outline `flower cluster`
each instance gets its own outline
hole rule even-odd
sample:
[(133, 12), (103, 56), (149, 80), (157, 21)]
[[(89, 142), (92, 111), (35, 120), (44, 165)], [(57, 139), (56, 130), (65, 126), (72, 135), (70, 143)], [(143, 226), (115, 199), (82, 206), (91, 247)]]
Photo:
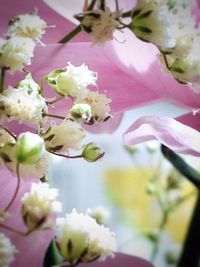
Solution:
[(21, 209), (23, 220), (29, 231), (33, 231), (37, 229), (37, 230), (42, 228), (49, 227), (48, 222), (49, 217), (54, 213), (56, 212), (60, 212), (62, 207), (60, 202), (58, 201), (57, 200), (58, 194), (58, 190), (54, 188), (49, 188), (49, 184), (47, 183), (32, 183), (31, 189), (30, 192), (26, 192), (22, 198), (21, 200), (22, 204), (22, 209)]
[(14, 73), (15, 71), (19, 71), (23, 69), (24, 65), (31, 65), (31, 59), (33, 56), (33, 52), (36, 44), (40, 39), (45, 30), (46, 22), (38, 17), (35, 13), (28, 14), (20, 15), (14, 18), (9, 22), (8, 29), (6, 34), (8, 38), (0, 40), (0, 64), (1, 68), (7, 69)]
[(167, 70), (171, 72), (175, 79), (181, 83), (185, 83), (194, 91), (198, 93), (200, 92), (199, 86), (200, 76), (199, 77), (200, 69), (198, 53), (200, 37), (200, 33), (199, 29), (196, 25), (195, 18), (191, 14), (190, 2), (177, 1), (172, 4), (168, 0), (168, 2), (163, 1), (162, 3), (155, 1), (139, 0), (138, 3), (134, 9), (132, 15), (133, 19), (129, 27), (136, 35), (139, 39), (155, 44), (161, 52), (161, 60), (164, 64)]
[(81, 213), (77, 213), (74, 209), (71, 213), (62, 218), (57, 218), (56, 225), (56, 242), (59, 250), (61, 254), (65, 259), (67, 261), (71, 263), (76, 264), (80, 262), (89, 262), (93, 261), (97, 259), (101, 261), (104, 260), (108, 256), (113, 254), (116, 250), (116, 244), (115, 235), (109, 229), (104, 226), (97, 223), (95, 219), (87, 215)]
[[(46, 179), (46, 175), (48, 171), (49, 159), (51, 154), (67, 158), (82, 158), (89, 162), (94, 162), (103, 157), (104, 152), (96, 143), (82, 144), (86, 134), (83, 125), (101, 123), (110, 118), (109, 111), (110, 99), (97, 91), (91, 91), (90, 87), (96, 87), (97, 73), (92, 71), (84, 64), (76, 66), (70, 63), (64, 68), (53, 71), (41, 78), (40, 83), (34, 82), (31, 73), (26, 74), (25, 78), (17, 83), (15, 87), (11, 86), (4, 86), (6, 71), (14, 72), (23, 69), (25, 64), (30, 64), (35, 45), (40, 39), (46, 27), (46, 22), (39, 18), (36, 13), (17, 16), (10, 22), (7, 33), (7, 40), (0, 40), (0, 66), (1, 70), (0, 83), (0, 162), (17, 177), (16, 189), (6, 207), (0, 210), (2, 223), (0, 226), (13, 232), (24, 236), (29, 235), (36, 231), (43, 231), (50, 228), (54, 228), (54, 214), (61, 211), (61, 204), (58, 200), (58, 190), (49, 186)], [(38, 178), (37, 183), (32, 183), (30, 191), (25, 193), (21, 199), (21, 216), (26, 227), (25, 233), (4, 224), (7, 214), (13, 216), (10, 210), (18, 195), (22, 178), (30, 181), (31, 178)], [(115, 250), (104, 242), (103, 236), (96, 245), (97, 237), (92, 232), (92, 228), (88, 228), (87, 235), (91, 232), (90, 249), (87, 245), (84, 257), (84, 261), (105, 257)], [(15, 248), (5, 236), (0, 234), (0, 266), (8, 266), (14, 257)], [(68, 111), (60, 115), (49, 113), (49, 109), (54, 110), (57, 101), (64, 101), (67, 107), (72, 102)], [(56, 95), (53, 99), (45, 99), (44, 93), (45, 86), (50, 86)], [(22, 131), (17, 133), (10, 129), (10, 121), (23, 124)], [(113, 241), (108, 229), (99, 226), (102, 233)], [(71, 150), (82, 150), (79, 155), (70, 155)], [(75, 247), (80, 244), (81, 240), (72, 240)], [(88, 216), (92, 221), (96, 228), (96, 221)], [(29, 126), (29, 131), (23, 130), (23, 126), (27, 130)], [(83, 243), (81, 246), (85, 246), (85, 239)], [(84, 226), (84, 222), (79, 221)]]
[(120, 28), (121, 24), (119, 18), (120, 20), (121, 13), (116, 11), (117, 12), (112, 12), (107, 6), (104, 10), (100, 9), (84, 12), (86, 13), (76, 15), (75, 17), (81, 22), (81, 26), (83, 31), (91, 37), (93, 44), (98, 44), (102, 45), (106, 42), (113, 39), (113, 35), (115, 30)]

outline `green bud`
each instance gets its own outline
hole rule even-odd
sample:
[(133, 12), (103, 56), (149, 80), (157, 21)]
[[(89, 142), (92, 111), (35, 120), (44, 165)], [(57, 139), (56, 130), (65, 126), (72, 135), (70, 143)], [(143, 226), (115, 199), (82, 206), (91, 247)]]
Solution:
[(82, 151), (82, 156), (86, 161), (90, 162), (94, 162), (103, 157), (105, 153), (102, 149), (102, 148), (97, 145), (97, 144), (90, 142), (92, 143), (88, 143), (84, 148), (83, 153)]
[(28, 132), (27, 132), (19, 135), (16, 145), (16, 154), (17, 160), (19, 163), (28, 164), (34, 164), (39, 161), (42, 157), (45, 151), (44, 141), (43, 140), (39, 135)]
[(177, 264), (179, 256), (179, 252), (178, 254), (177, 251), (168, 251), (165, 256), (165, 259), (168, 264), (171, 265)]
[(25, 88), (27, 91), (29, 95), (34, 91), (35, 92), (36, 92), (40, 93), (41, 89), (39, 85), (33, 80), (31, 73), (28, 73), (25, 78), (25, 79), (21, 81), (17, 84), (16, 88)]
[(92, 115), (91, 108), (88, 104), (81, 103), (79, 104), (75, 104), (70, 111), (70, 115), (76, 120), (82, 120), (83, 122), (85, 121), (89, 121)]
[(157, 188), (156, 187), (153, 183), (149, 183), (146, 188), (146, 192), (151, 195), (151, 194), (155, 194), (157, 192)]

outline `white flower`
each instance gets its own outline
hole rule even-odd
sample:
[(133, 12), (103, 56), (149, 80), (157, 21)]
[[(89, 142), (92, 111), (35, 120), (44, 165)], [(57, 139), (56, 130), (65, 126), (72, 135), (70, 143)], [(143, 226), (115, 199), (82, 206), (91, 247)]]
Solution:
[(8, 68), (13, 74), (15, 71), (19, 71), (23, 69), (24, 65), (30, 65), (31, 63), (31, 59), (33, 56), (33, 51), (35, 47), (35, 42), (31, 39), (22, 37), (14, 36), (6, 41), (2, 47), (1, 45), (0, 60), (0, 66), (3, 67)]
[[(43, 177), (46, 173), (48, 169), (48, 155), (46, 151), (40, 160), (33, 164), (20, 164), (19, 169), (20, 178), (24, 179), (39, 178)], [(16, 149), (16, 145), (14, 144), (8, 144), (1, 147), (0, 148), (0, 157), (2, 161), (6, 166), (12, 173), (16, 174), (17, 160)]]
[(2, 147), (7, 144), (10, 143), (15, 143), (15, 141), (14, 137), (11, 136), (7, 131), (0, 127), (0, 147)]
[[(119, 19), (121, 15), (121, 13), (117, 12), (113, 12), (107, 7), (106, 6), (105, 10), (94, 10), (90, 12), (87, 12), (81, 15), (81, 24), (82, 30), (91, 36), (93, 43), (94, 44), (98, 44), (102, 45), (106, 43), (105, 42), (113, 39), (113, 34), (114, 32), (120, 25)], [(78, 15), (76, 19), (79, 19)]]
[(11, 262), (14, 260), (14, 256), (17, 251), (15, 247), (11, 242), (9, 238), (4, 235), (4, 233), (0, 233), (0, 266), (3, 267), (9, 267)]
[(24, 14), (13, 18), (10, 22), (9, 25), (7, 34), (9, 35), (7, 36), (17, 36), (30, 38), (35, 41), (38, 41), (44, 33), (47, 25), (45, 21), (41, 19), (38, 15), (34, 14)]
[(56, 221), (57, 230), (56, 233), (56, 239), (60, 253), (68, 261), (76, 263), (78, 260), (84, 262), (88, 262), (96, 259), (101, 260), (105, 260), (106, 257), (113, 254), (116, 250), (116, 244), (115, 235), (109, 229), (104, 226), (97, 223), (96, 220), (89, 216), (81, 213), (77, 213), (75, 209), (69, 214), (67, 214), (65, 218), (58, 218)]
[(109, 103), (111, 102), (111, 99), (107, 98), (106, 95), (100, 93), (96, 91), (95, 92), (91, 91), (88, 91), (87, 95), (83, 99), (79, 99), (74, 103), (83, 103), (88, 104), (91, 108), (92, 115), (91, 120), (90, 119), (91, 124), (99, 122), (102, 122), (106, 120), (110, 117), (109, 111), (110, 111)]
[(88, 215), (95, 219), (98, 224), (104, 224), (106, 222), (110, 215), (109, 211), (105, 208), (100, 206), (92, 209), (88, 209), (87, 212)]
[(81, 65), (76, 67), (70, 63), (67, 64), (69, 65), (64, 68), (65, 69), (56, 70), (52, 72), (48, 75), (45, 78), (48, 83), (59, 93), (65, 96), (69, 96), (77, 98), (78, 97), (84, 97), (87, 92), (87, 87), (90, 85), (96, 86), (97, 75), (98, 74), (88, 69), (88, 67), (84, 64)]
[(71, 117), (75, 120), (80, 123), (89, 121), (90, 120), (92, 115), (91, 108), (88, 104), (81, 103), (79, 104), (74, 104), (72, 108), (70, 109), (69, 113)]
[(46, 149), (55, 151), (58, 150), (67, 152), (70, 149), (80, 149), (82, 141), (85, 137), (85, 134), (83, 128), (76, 122), (69, 119), (67, 119), (62, 121), (59, 125), (55, 124), (52, 125), (43, 136), (46, 145)]
[(33, 88), (29, 90), (25, 87), (18, 88), (18, 89), (10, 87), (9, 86), (0, 96), (0, 116), (1, 120), (7, 119), (12, 120), (17, 120), (34, 123), (35, 124), (39, 127), (40, 123), (41, 123), (43, 119), (42, 115), (44, 113), (42, 112), (47, 110), (47, 106), (44, 98), (40, 95), (38, 91)]
[(60, 212), (62, 207), (60, 202), (58, 200), (57, 202), (58, 194), (58, 190), (54, 188), (49, 188), (49, 184), (47, 183), (42, 183), (38, 182), (40, 183), (32, 183), (30, 192), (26, 192), (24, 195), (21, 200), (22, 204), (22, 214), (24, 221), (26, 225), (30, 231), (35, 230), (39, 228), (44, 227), (44, 225), (52, 214), (55, 212)]

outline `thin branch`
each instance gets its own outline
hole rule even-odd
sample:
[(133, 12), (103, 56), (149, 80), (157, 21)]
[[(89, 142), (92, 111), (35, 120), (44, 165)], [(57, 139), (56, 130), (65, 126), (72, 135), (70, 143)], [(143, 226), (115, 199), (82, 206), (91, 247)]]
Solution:
[(119, 12), (119, 5), (118, 0), (115, 0), (116, 11)]
[(44, 113), (43, 116), (44, 117), (50, 117), (64, 120), (66, 118), (63, 116), (57, 115), (48, 113)]
[(82, 28), (81, 30), (81, 25), (78, 25), (76, 28), (66, 35), (61, 39), (60, 39), (58, 43), (62, 43), (63, 44), (68, 42), (69, 41), (80, 32), (81, 32)]
[(17, 163), (16, 167), (17, 179), (17, 183), (15, 191), (13, 196), (11, 200), (8, 204), (6, 208), (4, 210), (6, 211), (11, 207), (14, 202), (14, 200), (15, 200), (19, 190), (20, 184), (20, 180), (19, 167), (19, 163)]
[(6, 68), (4, 67), (1, 68), (0, 84), (0, 93), (3, 93), (4, 88), (5, 76), (6, 72)]
[(89, 6), (88, 7), (87, 11), (88, 9), (88, 11), (93, 10), (94, 7), (97, 1), (98, 0), (92, 0)]
[(51, 105), (59, 101), (65, 97), (63, 96), (61, 96), (52, 100), (47, 100), (46, 103), (47, 105)]
[(72, 156), (61, 154), (51, 151), (48, 151), (49, 153), (62, 157), (70, 159), (82, 158), (83, 156), (82, 155), (78, 155)]

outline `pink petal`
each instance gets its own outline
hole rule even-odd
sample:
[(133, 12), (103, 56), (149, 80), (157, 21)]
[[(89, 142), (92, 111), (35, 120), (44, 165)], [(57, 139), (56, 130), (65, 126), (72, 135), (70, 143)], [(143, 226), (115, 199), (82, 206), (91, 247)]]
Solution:
[(36, 50), (35, 56), (32, 63), (32, 66), (26, 69), (31, 70), (35, 79), (39, 81), (43, 76), (54, 69), (66, 66), (69, 60), (75, 67), (84, 63), (87, 64), (90, 69), (98, 73), (98, 82), (97, 80), (98, 87), (101, 92), (107, 91), (107, 96), (112, 99), (111, 110), (114, 112), (122, 111), (145, 103), (157, 100), (158, 98), (157, 94), (150, 89), (144, 86), (139, 80), (135, 79), (120, 69), (120, 66), (111, 61), (107, 56), (107, 54), (112, 52), (111, 48), (106, 49), (99, 47), (93, 47), (88, 43), (72, 43), (64, 46), (59, 44), (47, 45), (45, 48), (40, 46)]
[(199, 113), (195, 113), (195, 111), (195, 109), (192, 113), (189, 113), (181, 116), (177, 118), (178, 121), (199, 131), (200, 131), (200, 109), (198, 110), (196, 110)]
[(153, 267), (153, 265), (145, 260), (137, 257), (121, 253), (116, 253), (114, 258), (110, 257), (104, 262), (95, 261), (95, 262), (89, 264), (89, 266), (86, 262), (86, 264), (81, 264), (81, 267), (89, 267), (87, 266), (94, 267), (133, 267)]
[(191, 0), (192, 8), (192, 16), (193, 14), (196, 18), (197, 26), (200, 22), (200, 0), (196, 0), (196, 2), (194, 6), (194, 1)]
[(174, 151), (180, 153), (186, 154), (190, 154), (196, 156), (200, 156), (200, 132), (173, 119), (168, 117), (148, 116), (144, 116), (135, 121), (126, 131), (123, 136), (123, 140), (126, 145), (134, 145), (146, 141), (157, 139), (162, 143)]
[(116, 32), (116, 38), (121, 41), (125, 41), (123, 44), (118, 41), (113, 41), (109, 43), (110, 50), (106, 48), (107, 55), (112, 62), (119, 66), (119, 68), (134, 80), (139, 82), (144, 85), (143, 93), (147, 90), (152, 90), (157, 93), (160, 97), (171, 101), (181, 106), (199, 107), (200, 99), (200, 94), (195, 93), (185, 85), (180, 84), (173, 78), (171, 74), (167, 74), (163, 69), (163, 67), (159, 61), (158, 56), (159, 52), (155, 46), (151, 44), (143, 42), (136, 38), (133, 33), (128, 30), (123, 30), (123, 34)]
[[(46, 250), (53, 236), (52, 231), (39, 231), (32, 234), (30, 236), (24, 237), (0, 227), (0, 231), (6, 234), (10, 238), (12, 242), (16, 247), (19, 252), (16, 254), (15, 259), (11, 265), (11, 267), (27, 267), (25, 266), (34, 267), (42, 267), (42, 264)], [(20, 214), (20, 210), (21, 206), (20, 199), (26, 191), (30, 190), (30, 185), (32, 181), (29, 180), (25, 181), (21, 181), (20, 190), (16, 199), (16, 200), (10, 210), (11, 216), (2, 223), (21, 231), (25, 233), (25, 227)], [(7, 170), (1, 166), (0, 189), (1, 187), (0, 202), (0, 210), (6, 207), (12, 197), (16, 184), (16, 178)]]

